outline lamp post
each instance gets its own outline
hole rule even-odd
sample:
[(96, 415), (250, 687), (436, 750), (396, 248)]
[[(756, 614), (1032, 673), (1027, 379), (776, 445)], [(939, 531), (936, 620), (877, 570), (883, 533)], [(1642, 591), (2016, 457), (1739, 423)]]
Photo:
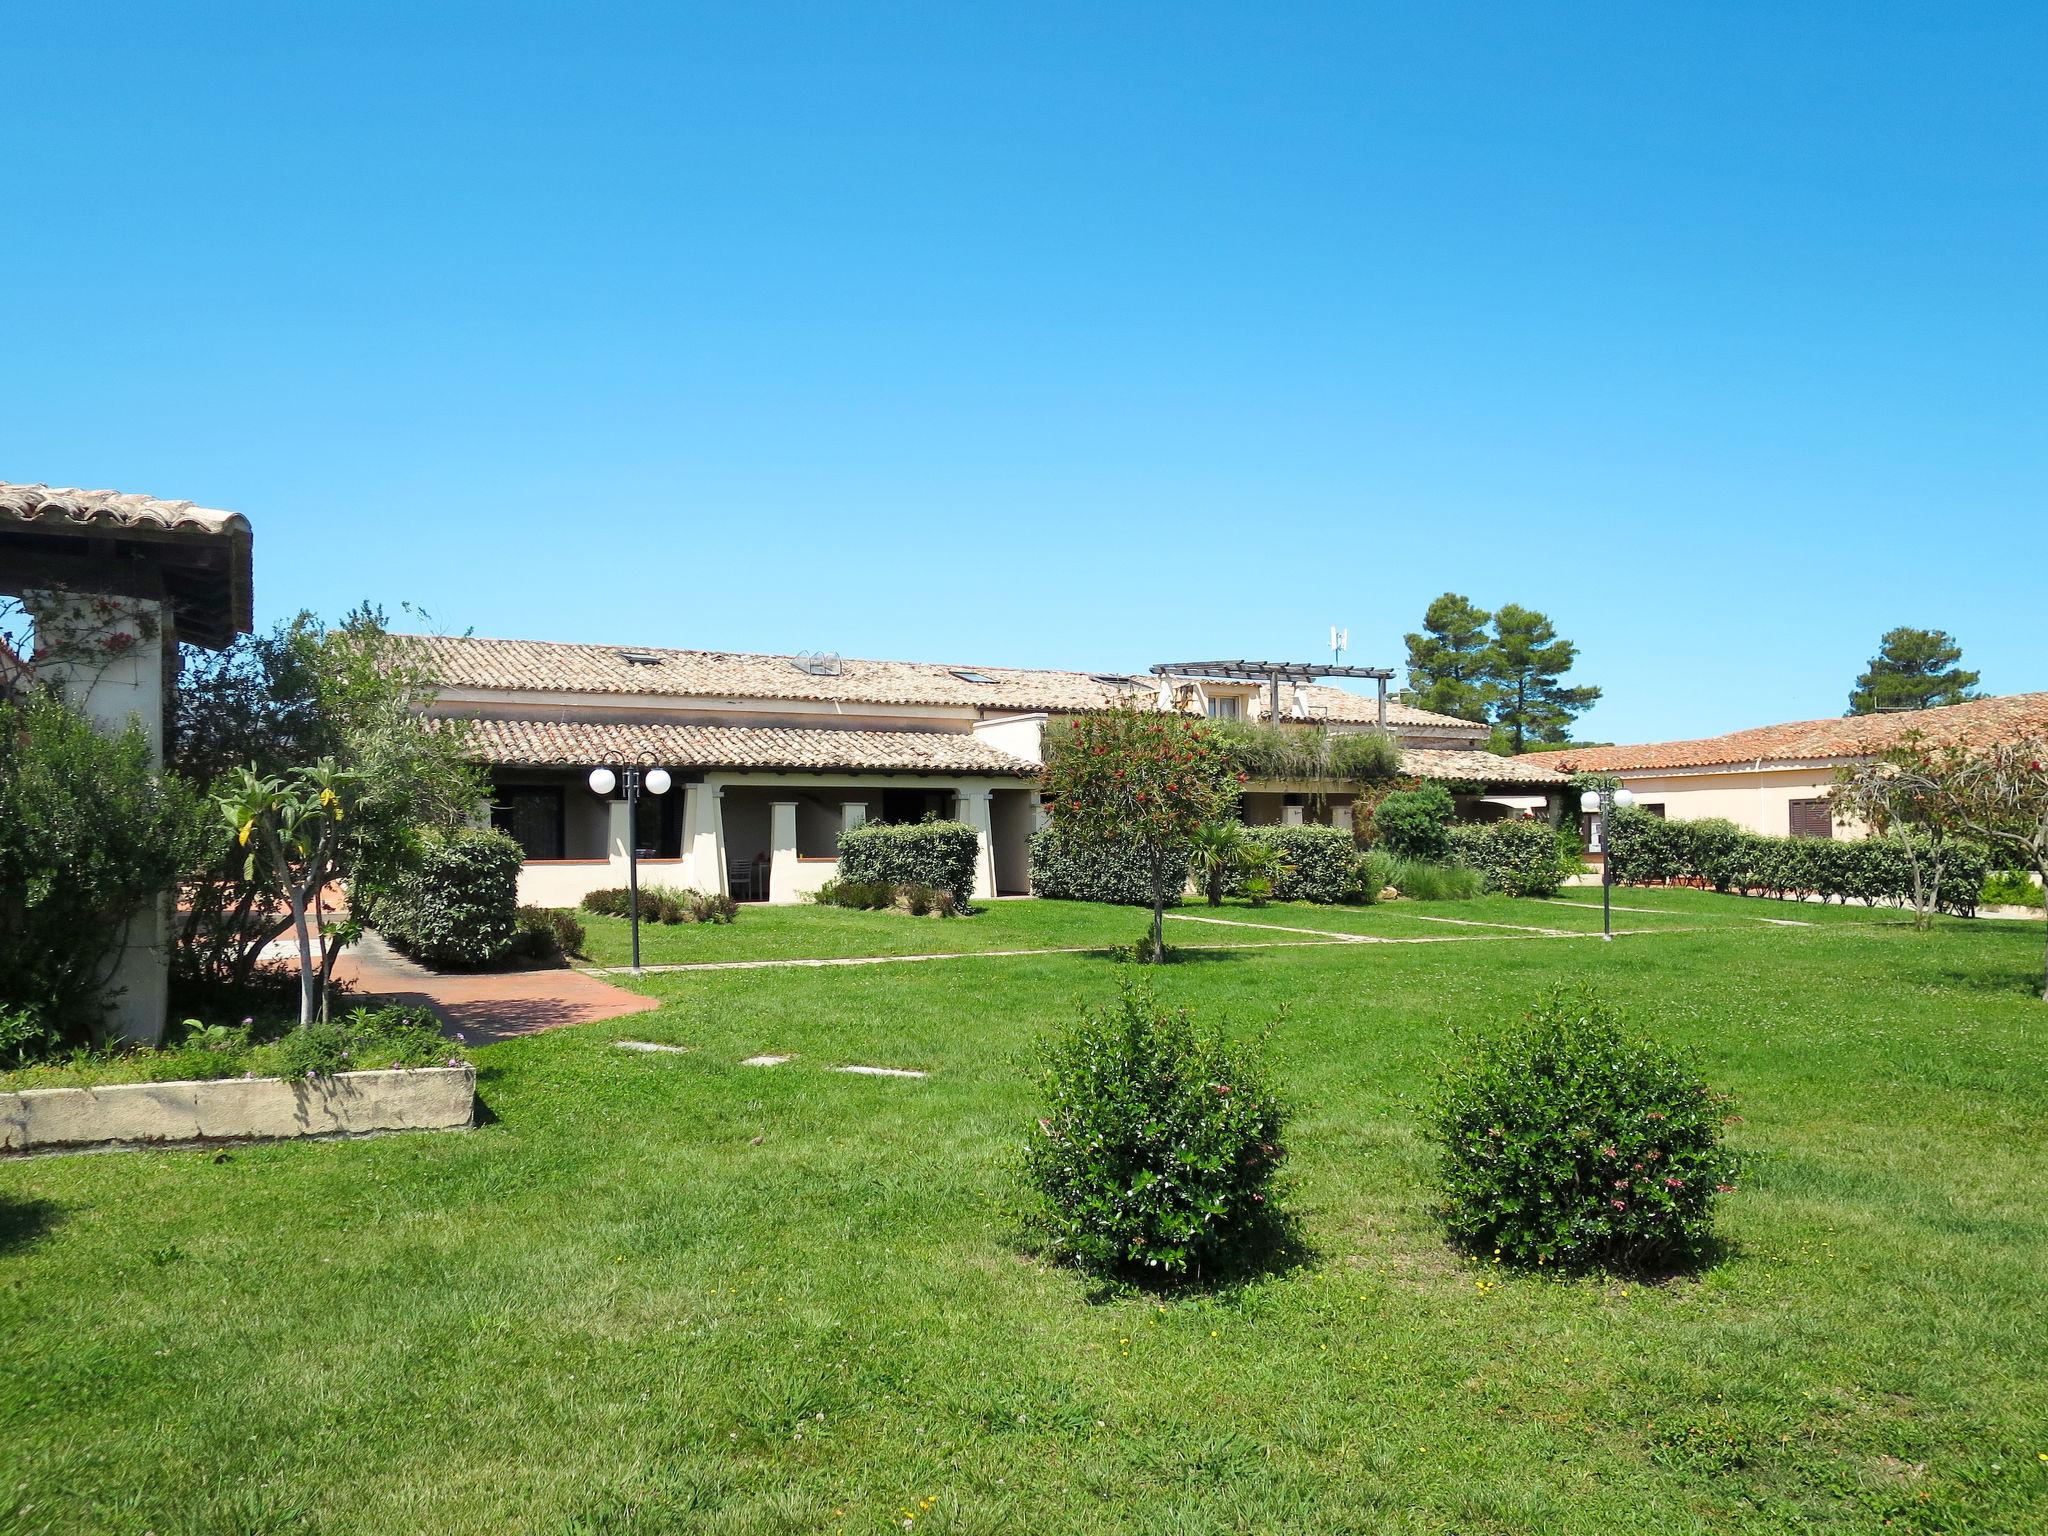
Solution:
[(641, 970), (641, 958), (637, 866), (637, 808), (643, 785), (647, 793), (658, 796), (667, 793), (672, 783), (670, 773), (659, 767), (643, 771), (636, 767), (625, 767), (616, 774), (611, 768), (600, 766), (590, 771), (587, 782), (592, 792), (601, 798), (609, 797), (622, 783), (628, 812), (627, 845), (629, 869), (629, 912), (631, 924), (632, 969), (637, 975)]
[(1613, 857), (1609, 832), (1610, 818), (1613, 808), (1632, 806), (1636, 802), (1633, 793), (1625, 787), (1609, 786), (1583, 792), (1580, 803), (1582, 812), (1597, 815), (1598, 834), (1602, 861), (1603, 916), (1603, 941), (1611, 942), (1613, 936), (1611, 924), (1611, 893), (1613, 882)]

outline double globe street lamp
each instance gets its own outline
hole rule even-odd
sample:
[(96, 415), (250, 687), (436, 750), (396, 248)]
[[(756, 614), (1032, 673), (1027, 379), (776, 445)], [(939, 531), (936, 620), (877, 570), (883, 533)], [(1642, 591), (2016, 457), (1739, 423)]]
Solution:
[(626, 839), (629, 869), (629, 911), (631, 923), (632, 969), (637, 975), (641, 970), (640, 922), (637, 869), (638, 820), (637, 811), (642, 789), (654, 796), (665, 795), (673, 782), (668, 771), (658, 767), (646, 770), (631, 766), (616, 771), (601, 765), (590, 771), (587, 782), (592, 793), (601, 798), (609, 798), (623, 783), (625, 802), (628, 808)]
[(1614, 809), (1632, 806), (1636, 797), (1626, 787), (1608, 786), (1583, 792), (1580, 803), (1581, 813), (1597, 815), (1598, 841), (1602, 859), (1603, 919), (1603, 941), (1611, 941), (1611, 894), (1613, 883), (1613, 858), (1609, 833), (1610, 816)]

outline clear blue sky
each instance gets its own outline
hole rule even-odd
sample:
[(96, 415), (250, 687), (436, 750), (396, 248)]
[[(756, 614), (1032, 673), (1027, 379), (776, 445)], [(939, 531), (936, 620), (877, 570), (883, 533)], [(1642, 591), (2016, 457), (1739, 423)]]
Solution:
[(1952, 629), (1993, 690), (2048, 689), (2048, 5), (1078, 5), (14, 6), (0, 28), (15, 103), (0, 119), (9, 236), (0, 248), (0, 477), (145, 491), (243, 510), (256, 524), (259, 616), (411, 599), (445, 628), (486, 634), (1106, 668), (1204, 656), (1321, 656), (1329, 622), (1349, 625), (1357, 664), (1395, 658), (1429, 598), (1446, 589), (1545, 609), (1583, 649), (1577, 677), (1608, 690), (1581, 736), (1635, 741), (1836, 712), (1881, 630), (1902, 622)]

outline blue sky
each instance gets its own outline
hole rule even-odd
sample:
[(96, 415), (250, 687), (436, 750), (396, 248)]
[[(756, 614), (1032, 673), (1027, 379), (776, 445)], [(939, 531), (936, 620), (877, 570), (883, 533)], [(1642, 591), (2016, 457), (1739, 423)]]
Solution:
[(2048, 8), (2038, 4), (1113, 6), (1087, 5), (16, 7), (0, 26), (9, 73), (37, 102), (0, 117), (0, 177), (13, 225), (0, 253), (0, 477), (137, 490), (244, 510), (256, 524), (259, 616), (410, 599), (446, 628), (487, 634), (1100, 668), (1205, 656), (1322, 656), (1331, 621), (1350, 626), (1353, 663), (1388, 660), (1439, 591), (1543, 608), (1583, 650), (1576, 678), (1608, 690), (1581, 736), (1636, 741), (1836, 712), (1881, 630), (1902, 622), (1952, 629), (1993, 690), (2048, 689)]

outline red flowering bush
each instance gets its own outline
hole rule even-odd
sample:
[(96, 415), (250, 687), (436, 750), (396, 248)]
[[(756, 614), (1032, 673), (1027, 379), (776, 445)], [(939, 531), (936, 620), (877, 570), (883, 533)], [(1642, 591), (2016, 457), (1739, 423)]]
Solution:
[(1519, 1265), (1651, 1271), (1673, 1268), (1698, 1255), (1710, 1233), (1715, 1200), (1734, 1187), (1740, 1160), (1720, 1144), (1726, 1099), (1709, 1088), (1686, 1059), (1654, 1041), (1627, 1033), (1614, 1012), (1592, 995), (1559, 988), (1540, 1002), (1520, 1026), (1496, 1038), (1478, 1040), (1444, 1078), (1429, 1117), (1429, 1130), (1441, 1149), (1438, 1176), (1444, 1221), (1453, 1239), (1475, 1253)]

